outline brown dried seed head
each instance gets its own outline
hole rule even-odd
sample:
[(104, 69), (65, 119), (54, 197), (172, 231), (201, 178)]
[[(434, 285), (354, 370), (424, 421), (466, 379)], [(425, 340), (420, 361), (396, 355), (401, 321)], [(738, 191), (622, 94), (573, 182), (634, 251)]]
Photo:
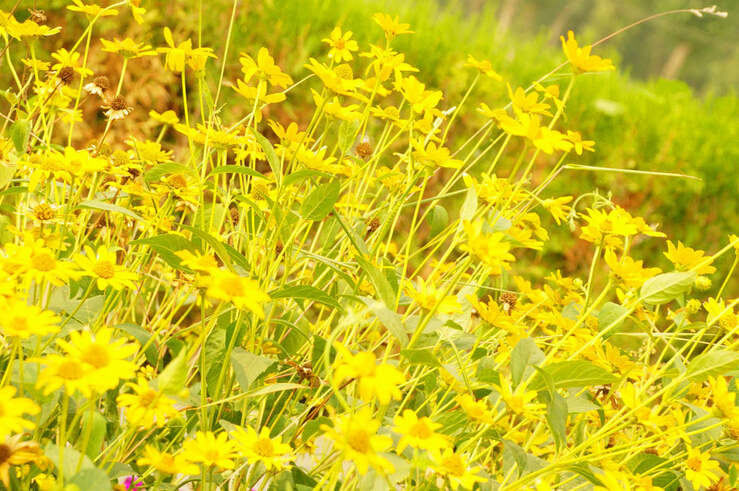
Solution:
[(283, 242), (280, 240), (278, 240), (275, 246), (275, 256), (279, 256), (283, 250), (284, 248)]
[(114, 97), (110, 103), (110, 108), (116, 111), (126, 110), (128, 107), (127, 102), (124, 96), (120, 95)]
[(106, 76), (99, 76), (93, 79), (93, 84), (99, 88), (104, 91), (106, 91), (111, 88), (110, 87), (110, 81), (108, 77)]
[(509, 313), (516, 308), (517, 301), (517, 297), (514, 293), (506, 292), (500, 296), (500, 300), (504, 305), (504, 310)]
[(69, 66), (65, 66), (60, 69), (58, 73), (58, 77), (61, 82), (66, 85), (70, 85), (74, 81), (75, 77), (75, 73), (73, 68)]
[(238, 208), (234, 207), (233, 207), (229, 209), (229, 215), (231, 220), (234, 224), (238, 222), (240, 217), (240, 214)]
[(31, 15), (29, 19), (39, 25), (45, 25), (47, 22), (47, 18), (44, 10), (40, 10), (28, 9)]
[(372, 148), (370, 144), (366, 142), (363, 142), (356, 145), (355, 150), (355, 154), (359, 157), (364, 160), (372, 156), (373, 152)]
[(372, 233), (377, 230), (380, 226), (380, 220), (376, 217), (369, 221), (369, 222), (367, 226), (368, 233)]

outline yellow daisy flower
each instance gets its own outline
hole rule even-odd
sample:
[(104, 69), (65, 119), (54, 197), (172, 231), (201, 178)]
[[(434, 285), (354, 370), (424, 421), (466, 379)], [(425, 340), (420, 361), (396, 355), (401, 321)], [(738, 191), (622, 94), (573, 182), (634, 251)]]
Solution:
[(0, 438), (3, 438), (14, 433), (22, 433), (26, 430), (34, 429), (36, 425), (33, 422), (23, 419), (22, 415), (27, 414), (34, 415), (40, 413), (40, 407), (29, 398), (19, 397), (14, 397), (17, 388), (8, 385), (0, 389)]
[(257, 462), (262, 462), (268, 471), (275, 470), (276, 472), (290, 467), (287, 463), (292, 457), (292, 448), (287, 444), (282, 442), (281, 436), (270, 438), (270, 431), (268, 427), (264, 426), (258, 434), (252, 427), (243, 428), (238, 426), (232, 435), (236, 441), (236, 446), (242, 455), (246, 457), (249, 464), (253, 464)]
[(119, 406), (126, 409), (126, 414), (130, 423), (146, 429), (151, 428), (155, 423), (158, 428), (163, 427), (168, 418), (176, 418), (180, 416), (179, 412), (173, 407), (175, 401), (154, 389), (150, 388), (148, 382), (145, 378), (139, 376), (137, 384), (131, 383), (124, 384), (133, 390), (133, 393), (120, 394), (117, 399)]
[(131, 289), (137, 288), (134, 282), (138, 279), (138, 275), (130, 271), (126, 267), (117, 264), (116, 254), (108, 250), (106, 246), (101, 245), (96, 252), (89, 246), (84, 247), (86, 254), (75, 254), (74, 261), (83, 269), (82, 274), (94, 278), (99, 289), (104, 290), (109, 286), (116, 290), (121, 290), (125, 287)]
[(331, 33), (330, 38), (326, 38), (322, 39), (322, 42), (326, 42), (331, 48), (328, 54), (328, 57), (333, 59), (336, 63), (340, 63), (343, 61), (349, 61), (353, 59), (352, 51), (357, 51), (359, 48), (358, 44), (355, 40), (351, 40), (353, 33), (348, 31), (342, 35), (341, 27), (335, 27)]
[(566, 41), (563, 35), (560, 37), (564, 51), (573, 68), (574, 74), (579, 74), (587, 72), (593, 72), (611, 70), (616, 70), (610, 59), (602, 59), (601, 57), (590, 54), (592, 48), (590, 45), (579, 48), (572, 31), (567, 32), (568, 37)]
[(475, 484), (484, 482), (487, 480), (475, 474), (482, 469), (479, 467), (470, 468), (466, 460), (467, 456), (458, 454), (448, 447), (441, 456), (437, 452), (435, 456), (436, 464), (434, 467), (435, 472), (447, 479), (452, 489), (455, 490), (461, 486), (465, 489), (472, 490)]
[(137, 460), (137, 465), (142, 466), (150, 466), (162, 473), (169, 474), (176, 474), (195, 475), (199, 473), (198, 466), (187, 460), (184, 454), (180, 453), (173, 455), (167, 452), (162, 452), (147, 444), (144, 450), (145, 456)]
[(236, 308), (253, 312), (259, 319), (264, 319), (264, 313), (261, 304), (270, 301), (269, 295), (261, 291), (259, 283), (257, 281), (226, 271), (215, 269), (211, 270), (212, 278), (206, 294), (207, 296), (227, 302), (232, 303)]
[(400, 453), (408, 446), (414, 448), (435, 451), (446, 448), (450, 445), (449, 439), (435, 432), (435, 430), (442, 427), (442, 424), (433, 422), (427, 417), (418, 418), (416, 412), (410, 409), (405, 409), (401, 415), (394, 416), (395, 432), (402, 436), (397, 446), (397, 452)]
[(206, 433), (198, 431), (194, 439), (185, 440), (184, 445), (184, 455), (186, 459), (195, 462), (202, 462), (206, 467), (217, 466), (220, 470), (235, 469), (235, 463), (233, 459), (239, 457), (235, 449), (235, 442), (228, 439), (228, 435), (224, 432), (221, 433), (216, 437), (214, 433), (210, 431)]

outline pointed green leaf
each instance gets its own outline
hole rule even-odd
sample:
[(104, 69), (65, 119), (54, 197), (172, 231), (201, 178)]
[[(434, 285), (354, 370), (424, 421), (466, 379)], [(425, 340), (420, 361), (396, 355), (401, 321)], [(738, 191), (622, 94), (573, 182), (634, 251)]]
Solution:
[(30, 121), (26, 119), (19, 119), (12, 123), (9, 129), (10, 138), (14, 145), (17, 154), (21, 155), (26, 153), (26, 151), (30, 138), (32, 126)]
[(323, 220), (333, 209), (334, 204), (339, 200), (340, 192), (340, 180), (335, 180), (319, 186), (306, 197), (301, 207), (301, 214), (304, 219), (314, 221)]
[(641, 288), (640, 298), (643, 302), (654, 305), (660, 305), (671, 301), (690, 290), (697, 276), (695, 271), (687, 272), (673, 272), (661, 274), (647, 280)]

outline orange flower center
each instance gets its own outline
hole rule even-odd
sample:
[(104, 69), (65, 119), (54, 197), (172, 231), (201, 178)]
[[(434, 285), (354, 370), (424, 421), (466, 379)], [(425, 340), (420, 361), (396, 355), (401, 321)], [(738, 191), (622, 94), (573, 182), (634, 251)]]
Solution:
[(702, 462), (699, 456), (695, 456), (690, 458), (686, 460), (686, 466), (692, 470), (696, 472), (700, 472), (702, 468)]
[(141, 402), (141, 407), (151, 407), (159, 394), (155, 390), (149, 389), (139, 394), (139, 398)]
[(422, 439), (426, 439), (430, 438), (433, 434), (433, 432), (425, 420), (422, 419), (417, 421), (414, 425), (412, 425), (409, 432), (410, 436)]
[(57, 375), (61, 378), (65, 380), (76, 380), (81, 379), (84, 375), (84, 371), (82, 365), (78, 361), (69, 359), (61, 363), (58, 369)]
[(461, 457), (455, 454), (451, 454), (441, 459), (441, 466), (448, 474), (459, 477), (464, 476), (466, 468), (465, 464)]
[(34, 255), (31, 259), (31, 264), (32, 268), (41, 271), (53, 271), (56, 267), (56, 259), (50, 254), (46, 252), (41, 252)]
[(340, 38), (341, 39), (336, 40), (334, 44), (336, 49), (341, 50), (345, 48), (346, 44), (344, 40)]
[(181, 174), (175, 174), (166, 179), (169, 186), (175, 189), (179, 189), (187, 187), (187, 181), (186, 177)]
[(274, 457), (274, 447), (273, 443), (271, 439), (267, 438), (260, 437), (255, 441), (253, 448), (254, 453), (262, 457), (269, 458)]
[(55, 212), (53, 208), (49, 205), (45, 203), (43, 203), (36, 206), (33, 210), (33, 214), (35, 218), (39, 221), (45, 221), (52, 220), (55, 216)]
[(97, 261), (93, 267), (93, 273), (99, 277), (104, 279), (108, 279), (112, 278), (115, 274), (115, 269), (113, 264), (109, 261)]
[(110, 356), (107, 347), (92, 343), (81, 352), (81, 359), (85, 362), (91, 365), (97, 369), (108, 366), (110, 362)]
[(365, 430), (360, 428), (349, 430), (347, 439), (349, 446), (354, 450), (360, 453), (365, 454), (371, 449), (369, 433)]

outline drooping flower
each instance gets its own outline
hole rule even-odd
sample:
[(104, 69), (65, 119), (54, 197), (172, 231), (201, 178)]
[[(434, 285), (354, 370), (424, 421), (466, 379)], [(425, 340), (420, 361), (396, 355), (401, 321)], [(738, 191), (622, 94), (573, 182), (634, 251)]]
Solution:
[(23, 418), (24, 414), (34, 415), (40, 413), (40, 407), (29, 398), (21, 397), (13, 397), (16, 393), (16, 388), (9, 385), (0, 388), (0, 440), (14, 433), (21, 433), (27, 430), (34, 429), (36, 424)]
[(573, 68), (574, 74), (579, 74), (587, 72), (593, 72), (611, 70), (616, 70), (610, 59), (603, 59), (599, 56), (589, 54), (592, 48), (590, 45), (579, 48), (572, 31), (568, 31), (566, 41), (563, 35), (560, 37), (564, 51)]

